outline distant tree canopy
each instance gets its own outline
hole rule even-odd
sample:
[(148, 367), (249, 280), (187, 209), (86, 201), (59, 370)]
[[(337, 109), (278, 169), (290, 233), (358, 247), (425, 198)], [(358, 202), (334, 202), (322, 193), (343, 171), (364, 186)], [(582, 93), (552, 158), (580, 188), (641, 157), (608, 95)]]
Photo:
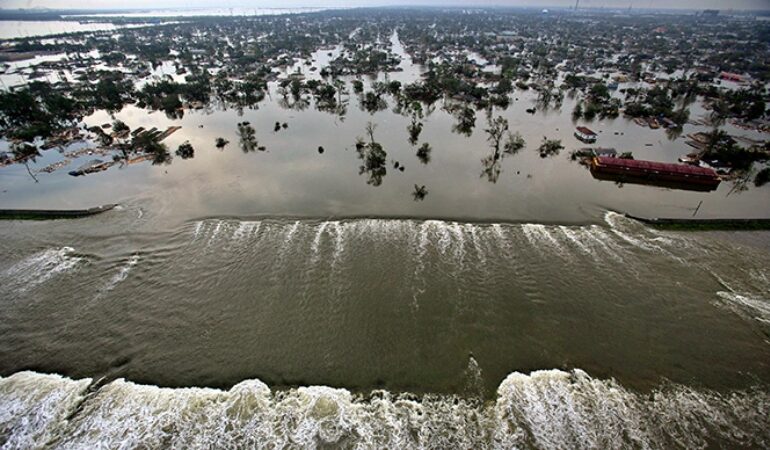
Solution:
[(36, 137), (47, 138), (60, 129), (76, 122), (79, 106), (77, 101), (53, 89), (46, 83), (35, 82), (31, 84), (24, 90), (0, 92), (0, 132), (12, 138), (31, 141)]

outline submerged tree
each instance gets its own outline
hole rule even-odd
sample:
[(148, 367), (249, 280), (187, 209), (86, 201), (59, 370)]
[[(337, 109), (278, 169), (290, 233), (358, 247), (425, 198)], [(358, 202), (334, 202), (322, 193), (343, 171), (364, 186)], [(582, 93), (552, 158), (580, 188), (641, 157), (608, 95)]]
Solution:
[[(481, 176), (486, 176), (489, 182), (495, 183), (498, 180), (502, 170), (501, 166), (501, 162), (505, 155), (512, 155), (518, 153), (525, 145), (525, 141), (518, 132), (512, 134), (508, 129), (508, 121), (501, 116), (489, 121), (489, 127), (485, 129), (488, 135), (487, 139), (490, 143), (492, 150), (491, 154), (481, 160), (483, 169)], [(507, 139), (503, 142), (504, 135)]]
[(239, 139), (241, 150), (245, 153), (253, 152), (256, 150), (265, 151), (265, 146), (259, 146), (256, 136), (255, 130), (248, 121), (245, 121), (237, 124)]
[(449, 107), (448, 110), (456, 119), (457, 123), (452, 127), (452, 131), (459, 134), (463, 134), (467, 136), (471, 136), (475, 125), (475, 111), (467, 105), (457, 106)]
[(766, 184), (770, 181), (770, 167), (765, 167), (756, 174), (754, 181), (755, 186), (758, 187), (764, 186)]
[(215, 144), (218, 149), (222, 149), (230, 142), (222, 137), (217, 137), (215, 143)]
[(416, 145), (419, 140), (419, 137), (423, 128), (423, 124), (417, 120), (417, 115), (413, 114), (410, 125), (407, 126), (407, 130), (409, 134), (409, 138), (408, 140), (411, 145)]
[(495, 152), (499, 152), (501, 140), (504, 134), (508, 129), (508, 121), (501, 116), (494, 119), (489, 121), (489, 127), (484, 130), (488, 135), (487, 139), (495, 150)]
[(132, 139), (131, 146), (135, 151), (139, 151), (152, 156), (152, 165), (170, 164), (172, 157), (165, 144), (162, 143), (159, 139), (159, 133), (153, 133), (145, 132), (139, 134)]
[(15, 161), (22, 162), (25, 166), (30, 176), (36, 183), (39, 182), (30, 169), (28, 164), (30, 160), (34, 162), (40, 153), (37, 147), (28, 143), (13, 143), (11, 146), (11, 150)]
[(427, 196), (428, 192), (428, 191), (425, 185), (419, 185), (415, 184), (414, 186), (414, 190), (412, 194), (413, 197), (415, 201), (422, 201)]
[(419, 159), (421, 163), (426, 164), (430, 163), (431, 153), (432, 149), (429, 143), (425, 142), (418, 149), (416, 153), (417, 158)]
[(189, 159), (194, 157), (194, 150), (193, 146), (187, 141), (183, 142), (185, 143), (179, 145), (178, 149), (176, 150), (175, 154), (183, 159)]
[(369, 91), (359, 97), (361, 109), (373, 114), (376, 112), (381, 111), (387, 108), (387, 103), (381, 94), (371, 91)]
[(542, 142), (538, 149), (539, 154), (541, 158), (546, 158), (552, 156), (558, 155), (560, 151), (564, 148), (562, 145), (560, 140), (554, 140), (544, 137)]
[(367, 183), (376, 186), (381, 185), (383, 177), (387, 174), (387, 169), (386, 165), (387, 157), (387, 152), (383, 149), (382, 145), (375, 141), (374, 136), (374, 132), (376, 125), (368, 121), (366, 128), (366, 132), (369, 137), (369, 143), (360, 138), (357, 139), (355, 146), (359, 157), (363, 162), (359, 169), (359, 174), (367, 173), (368, 177)]

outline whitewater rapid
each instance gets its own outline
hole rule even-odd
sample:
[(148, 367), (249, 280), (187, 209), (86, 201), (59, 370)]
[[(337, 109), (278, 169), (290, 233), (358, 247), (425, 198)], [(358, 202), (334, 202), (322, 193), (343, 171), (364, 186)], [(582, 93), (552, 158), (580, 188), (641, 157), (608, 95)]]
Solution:
[(182, 448), (188, 449), (219, 448), (501, 448), (703, 448), (714, 442), (729, 447), (766, 447), (770, 440), (770, 395), (765, 391), (738, 391), (725, 394), (670, 384), (647, 394), (634, 393), (612, 380), (598, 380), (581, 371), (542, 370), (526, 374), (513, 372), (499, 386), (495, 400), (486, 403), (451, 395), (416, 395), (374, 391), (365, 395), (321, 385), (274, 391), (259, 380), (246, 380), (227, 390), (204, 388), (166, 388), (137, 384), (120, 379), (98, 386), (91, 379), (73, 380), (57, 375), (22, 372), (0, 379), (0, 446), (5, 449)]
[[(687, 234), (660, 232), (608, 211), (602, 224), (572, 225), (470, 223), (436, 220), (355, 219), (325, 220), (208, 218), (191, 222), (153, 239), (74, 239), (22, 248), (0, 264), (0, 292), (22, 319), (46, 307), (49, 312), (19, 331), (9, 324), (5, 377), (0, 379), (0, 449), (185, 448), (591, 448), (767, 448), (770, 444), (770, 394), (759, 364), (749, 366), (758, 381), (754, 388), (700, 388), (698, 377), (737, 371), (731, 365), (707, 360), (708, 353), (694, 352), (689, 360), (668, 357), (690, 354), (654, 333), (733, 317), (728, 324), (753, 330), (738, 359), (770, 342), (761, 335), (770, 321), (770, 276), (763, 255)], [(524, 352), (488, 379), (500, 385), (485, 385), (474, 359), (468, 367), (468, 390), (474, 394), (412, 394), (385, 390), (354, 391), (326, 386), (272, 387), (259, 379), (227, 378), (237, 374), (258, 374), (274, 386), (285, 373), (306, 375), (330, 367), (360, 377), (343, 386), (381, 386), (370, 380), (387, 379), (396, 391), (409, 382), (429, 384), (437, 373), (444, 376), (442, 388), (458, 385), (452, 369), (442, 372), (441, 348), (412, 349), (424, 339), (454, 339), (457, 349), (471, 338), (481, 341), (524, 330), (486, 354), (487, 362)], [(146, 379), (160, 384), (159, 371), (172, 373), (165, 381), (198, 373), (231, 389), (161, 387), (119, 379), (75, 379), (23, 370), (26, 366), (87, 376), (115, 369), (118, 377), (149, 373)], [(29, 350), (56, 344), (57, 331), (81, 342), (53, 348), (67, 353), (48, 368), (36, 363)], [(578, 369), (505, 373), (519, 367), (603, 367), (605, 355), (619, 380), (598, 378)], [(360, 314), (345, 322), (346, 313), (373, 310), (390, 315), (388, 325), (374, 334), (362, 326), (349, 333), (351, 325), (372, 324), (384, 316)], [(416, 333), (388, 353), (371, 357), (392, 330), (397, 334)], [(592, 307), (582, 319), (597, 323), (575, 329), (574, 314)], [(658, 385), (642, 392), (632, 388), (635, 377)], [(118, 355), (107, 355), (91, 342), (111, 342)], [(417, 362), (410, 373), (425, 377), (407, 380), (399, 367)], [(631, 284), (634, 296), (620, 302), (615, 294)], [(70, 327), (58, 329), (48, 318), (59, 313)], [(629, 330), (639, 313), (645, 313), (644, 330)], [(587, 342), (569, 346), (595, 328), (603, 329)], [(656, 303), (647, 304), (644, 290), (659, 289)], [(614, 347), (611, 338), (634, 332), (633, 338)], [(681, 376), (677, 383), (660, 381), (662, 372)], [(331, 368), (318, 383), (337, 384)], [(559, 364), (575, 356), (591, 363)], [(577, 288), (589, 293), (588, 298), (571, 294)], [(554, 361), (538, 365), (543, 353)], [(642, 346), (657, 344), (645, 355)], [(581, 354), (589, 344), (598, 349)], [(709, 354), (721, 349), (715, 341)], [(696, 321), (705, 311), (708, 321)]]

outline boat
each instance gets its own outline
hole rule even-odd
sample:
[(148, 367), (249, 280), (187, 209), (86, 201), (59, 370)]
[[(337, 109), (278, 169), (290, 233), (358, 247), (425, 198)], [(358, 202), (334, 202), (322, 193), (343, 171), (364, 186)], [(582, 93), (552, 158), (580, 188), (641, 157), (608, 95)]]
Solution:
[(636, 160), (597, 156), (592, 159), (590, 169), (592, 176), (596, 179), (626, 183), (651, 185), (676, 189), (707, 191), (715, 190), (719, 185), (721, 180), (716, 172), (710, 168), (681, 164), (658, 162), (654, 161)]

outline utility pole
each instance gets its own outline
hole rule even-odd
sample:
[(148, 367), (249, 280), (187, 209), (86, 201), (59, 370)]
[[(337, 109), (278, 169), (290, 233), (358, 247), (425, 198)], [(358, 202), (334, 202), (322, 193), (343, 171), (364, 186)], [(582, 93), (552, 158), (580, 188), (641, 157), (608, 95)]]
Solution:
[(692, 217), (696, 217), (695, 216), (698, 212), (703, 202), (703, 200), (701, 200), (695, 209), (693, 213)]

